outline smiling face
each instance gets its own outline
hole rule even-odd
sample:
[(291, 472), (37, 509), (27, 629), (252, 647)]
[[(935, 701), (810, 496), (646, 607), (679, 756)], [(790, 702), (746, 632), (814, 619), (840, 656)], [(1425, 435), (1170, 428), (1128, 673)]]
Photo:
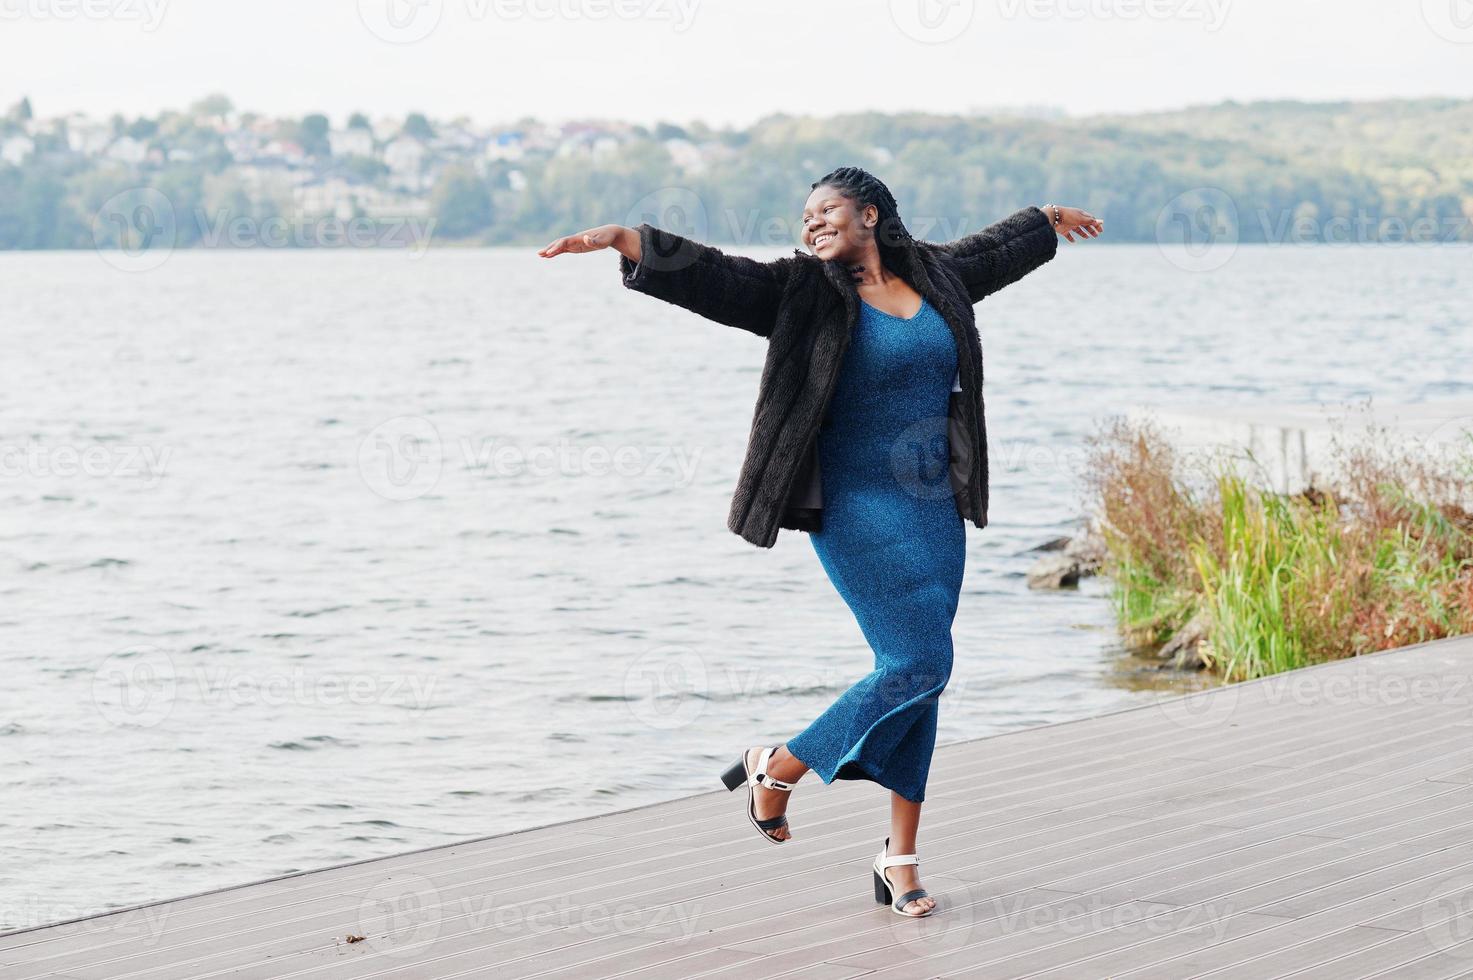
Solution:
[(813, 189), (806, 202), (802, 215), (803, 228), (802, 241), (819, 258), (853, 261), (863, 256), (867, 244), (873, 240), (873, 229), (878, 220), (878, 209), (873, 203), (861, 209), (838, 189), (828, 185), (821, 185)]

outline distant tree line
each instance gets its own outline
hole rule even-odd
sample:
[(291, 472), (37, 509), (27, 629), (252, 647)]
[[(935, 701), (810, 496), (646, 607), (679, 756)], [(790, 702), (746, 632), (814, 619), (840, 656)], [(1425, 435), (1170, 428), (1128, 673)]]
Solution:
[[(1473, 101), (1469, 100), (1428, 99), (1357, 103), (1228, 103), (1178, 112), (1066, 119), (869, 113), (823, 118), (772, 115), (743, 130), (664, 124), (638, 130), (607, 153), (527, 153), (521, 160), (447, 160), (426, 192), (438, 242), (533, 244), (594, 224), (645, 220), (722, 244), (796, 246), (800, 208), (812, 182), (836, 165), (863, 165), (888, 182), (914, 235), (944, 241), (988, 224), (1023, 205), (1051, 201), (1078, 204), (1105, 219), (1109, 240), (1125, 242), (1473, 241)], [(189, 112), (110, 122), (115, 133), (189, 152), (182, 158), (129, 165), (70, 153), (64, 137), (37, 138), (34, 151), (19, 166), (0, 162), (0, 249), (89, 248), (97, 244), (94, 216), (119, 191), (146, 185), (164, 194), (179, 214), (225, 212), (260, 219), (291, 212), (291, 201), (256, 199), (231, 173), (234, 162), (219, 133), (196, 120), (229, 109), (225, 105), (195, 104)], [(329, 155), (327, 117), (280, 121), (278, 134), (315, 158)], [(385, 180), (384, 163), (364, 156), (330, 160), (326, 171), (369, 183)], [(26, 130), (32, 107), (23, 99), (0, 120), (0, 143)], [(429, 143), (437, 127), (421, 113), (405, 119), (404, 132)], [(703, 163), (693, 169), (672, 146), (705, 146)], [(193, 245), (196, 229), (181, 221), (177, 246)], [(358, 114), (348, 125), (367, 129), (369, 121)]]

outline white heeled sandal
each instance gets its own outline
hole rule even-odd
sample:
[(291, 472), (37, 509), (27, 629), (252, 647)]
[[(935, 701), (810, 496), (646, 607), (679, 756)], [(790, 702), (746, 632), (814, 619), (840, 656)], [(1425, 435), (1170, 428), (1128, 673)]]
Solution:
[(892, 912), (908, 917), (925, 917), (935, 912), (935, 906), (914, 913), (905, 911), (905, 905), (920, 898), (930, 897), (926, 889), (920, 888), (908, 892), (892, 900), (894, 890), (884, 870), (890, 867), (905, 865), (918, 865), (917, 854), (887, 855), (889, 838), (887, 838), (873, 866), (875, 898), (878, 903), (890, 905)]
[(772, 755), (780, 745), (761, 749), (755, 769), (748, 769), (747, 762), (750, 750), (744, 751), (740, 759), (722, 774), (722, 782), (731, 792), (744, 783), (748, 786), (747, 814), (750, 821), (767, 841), (776, 844), (784, 843), (787, 839), (772, 836), (771, 831), (787, 826), (788, 822), (785, 814), (760, 820), (755, 813), (755, 787), (759, 785), (776, 790), (791, 791), (795, 785), (776, 779), (767, 772), (767, 767)]

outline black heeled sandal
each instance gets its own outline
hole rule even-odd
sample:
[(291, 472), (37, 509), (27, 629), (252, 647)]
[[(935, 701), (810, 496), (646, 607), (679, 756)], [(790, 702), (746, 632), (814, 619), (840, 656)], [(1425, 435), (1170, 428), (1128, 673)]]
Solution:
[(750, 821), (765, 839), (775, 844), (784, 843), (786, 839), (772, 836), (770, 832), (787, 826), (788, 822), (785, 814), (760, 820), (755, 813), (755, 787), (761, 785), (770, 789), (791, 791), (795, 785), (779, 780), (767, 773), (767, 767), (772, 755), (781, 746), (771, 746), (761, 750), (755, 769), (749, 769), (747, 763), (750, 749), (744, 751), (740, 759), (726, 770), (720, 778), (730, 792), (745, 783), (748, 787), (747, 815)]
[(928, 891), (922, 888), (915, 889), (893, 899), (894, 890), (884, 870), (892, 866), (909, 865), (918, 865), (917, 854), (887, 855), (889, 838), (887, 838), (873, 866), (875, 898), (878, 903), (890, 905), (892, 911), (897, 914), (909, 917), (926, 917), (935, 911), (936, 905), (916, 913), (905, 911), (905, 905), (920, 898), (930, 897)]

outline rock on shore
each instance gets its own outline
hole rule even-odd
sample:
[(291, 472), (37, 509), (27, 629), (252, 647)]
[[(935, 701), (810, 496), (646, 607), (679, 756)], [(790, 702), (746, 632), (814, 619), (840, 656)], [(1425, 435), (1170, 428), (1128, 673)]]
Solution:
[(1167, 662), (1162, 665), (1182, 670), (1202, 670), (1206, 665), (1201, 653), (1201, 647), (1207, 635), (1207, 622), (1200, 612), (1179, 630), (1158, 650), (1156, 655), (1162, 660)]
[[(1026, 573), (1029, 588), (1053, 590), (1075, 587), (1082, 577), (1098, 574), (1103, 565), (1107, 552), (1103, 537), (1093, 528), (1088, 528), (1077, 536), (1054, 538), (1030, 550), (1043, 553)], [(1206, 665), (1201, 651), (1208, 634), (1208, 620), (1199, 612), (1153, 653), (1162, 663), (1160, 667), (1181, 670), (1202, 670)], [(1145, 651), (1138, 651), (1141, 655), (1152, 656)]]
[(1095, 530), (1089, 529), (1077, 536), (1056, 538), (1032, 550), (1048, 552), (1034, 563), (1027, 573), (1028, 587), (1036, 589), (1058, 589), (1076, 586), (1081, 577), (1097, 574), (1103, 563), (1106, 553), (1104, 540)]

